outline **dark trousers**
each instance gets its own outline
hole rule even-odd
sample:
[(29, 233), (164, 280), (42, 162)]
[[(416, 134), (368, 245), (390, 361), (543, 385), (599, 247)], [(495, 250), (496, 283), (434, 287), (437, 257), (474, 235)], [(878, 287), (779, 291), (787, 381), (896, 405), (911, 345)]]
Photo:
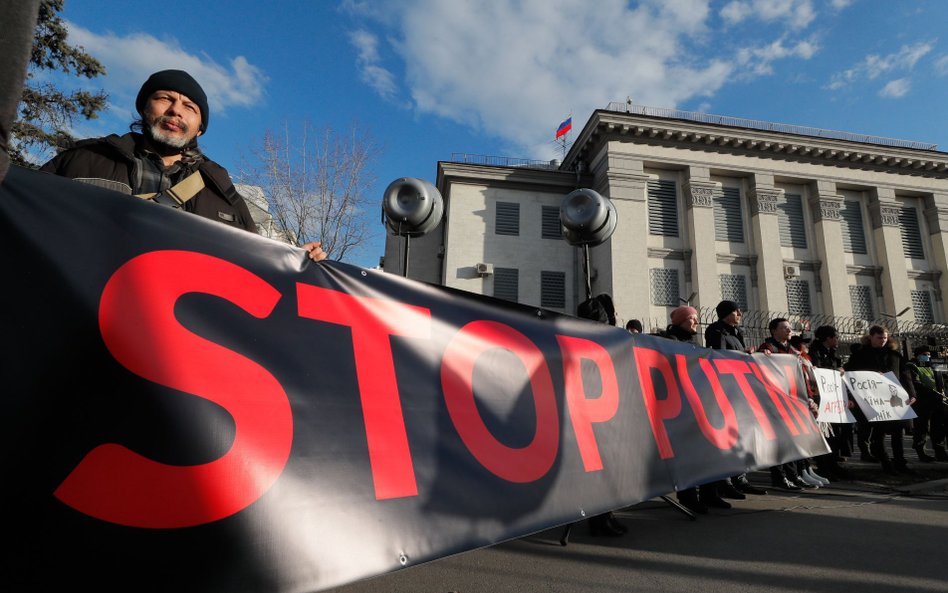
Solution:
[(918, 416), (913, 422), (913, 448), (922, 449), (930, 438), (933, 449), (937, 452), (944, 454), (946, 449), (946, 419), (948, 419), (948, 406), (942, 403), (940, 395), (936, 395), (937, 399), (924, 401), (922, 397), (912, 406)]
[[(872, 423), (872, 428), (870, 436), (870, 452), (875, 457), (885, 466), (893, 462), (897, 465), (903, 465), (906, 463), (904, 453), (903, 441), (904, 421), (882, 421)], [(885, 448), (884, 441), (886, 434), (891, 437), (892, 458), (890, 459)]]

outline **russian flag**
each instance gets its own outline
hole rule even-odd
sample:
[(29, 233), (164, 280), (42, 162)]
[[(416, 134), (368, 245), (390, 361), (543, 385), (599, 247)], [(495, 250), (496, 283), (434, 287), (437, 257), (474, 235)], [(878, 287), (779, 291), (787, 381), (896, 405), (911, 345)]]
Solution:
[(571, 116), (570, 116), (558, 126), (556, 133), (556, 139), (558, 139), (565, 134), (570, 131), (572, 127), (571, 120)]

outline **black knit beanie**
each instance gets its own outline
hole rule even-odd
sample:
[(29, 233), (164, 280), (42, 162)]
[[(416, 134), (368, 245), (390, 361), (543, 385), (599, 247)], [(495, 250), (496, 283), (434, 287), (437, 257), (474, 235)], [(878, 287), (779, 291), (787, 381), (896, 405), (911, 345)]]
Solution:
[(196, 80), (187, 72), (180, 70), (164, 70), (151, 75), (142, 86), (137, 96), (135, 104), (138, 112), (142, 114), (146, 102), (153, 93), (160, 90), (173, 91), (178, 92), (186, 96), (200, 108), (202, 122), (200, 129), (202, 133), (206, 132), (209, 118), (208, 104), (206, 94)]
[(739, 306), (736, 302), (728, 300), (722, 300), (716, 307), (716, 312), (719, 319), (723, 319), (739, 308)]

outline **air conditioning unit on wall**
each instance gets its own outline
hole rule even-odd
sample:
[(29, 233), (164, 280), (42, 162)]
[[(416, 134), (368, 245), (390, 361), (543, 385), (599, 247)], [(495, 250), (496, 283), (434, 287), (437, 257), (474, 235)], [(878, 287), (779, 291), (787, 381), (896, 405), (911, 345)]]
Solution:
[(494, 269), (493, 264), (487, 263), (478, 263), (475, 265), (475, 269), (478, 274), (482, 276), (486, 276), (490, 275), (494, 273)]
[(793, 264), (788, 264), (783, 266), (784, 275), (786, 279), (798, 278), (800, 275), (800, 269), (799, 265)]

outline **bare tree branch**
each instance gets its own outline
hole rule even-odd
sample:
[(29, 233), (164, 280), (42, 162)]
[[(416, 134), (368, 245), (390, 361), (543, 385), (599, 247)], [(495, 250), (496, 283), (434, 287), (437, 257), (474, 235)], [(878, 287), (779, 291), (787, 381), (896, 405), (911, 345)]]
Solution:
[(378, 147), (368, 134), (356, 127), (344, 134), (337, 133), (330, 127), (317, 130), (308, 122), (292, 128), (287, 122), (279, 135), (268, 130), (260, 144), (253, 149), (253, 164), (239, 177), (242, 183), (260, 186), (269, 200), (275, 227), (290, 242), (298, 246), (310, 241), (321, 241), (323, 250), (333, 259), (343, 260), (365, 244), (369, 235), (368, 214), (371, 201), (368, 193), (375, 180), (370, 171), (370, 166), (379, 153)]

